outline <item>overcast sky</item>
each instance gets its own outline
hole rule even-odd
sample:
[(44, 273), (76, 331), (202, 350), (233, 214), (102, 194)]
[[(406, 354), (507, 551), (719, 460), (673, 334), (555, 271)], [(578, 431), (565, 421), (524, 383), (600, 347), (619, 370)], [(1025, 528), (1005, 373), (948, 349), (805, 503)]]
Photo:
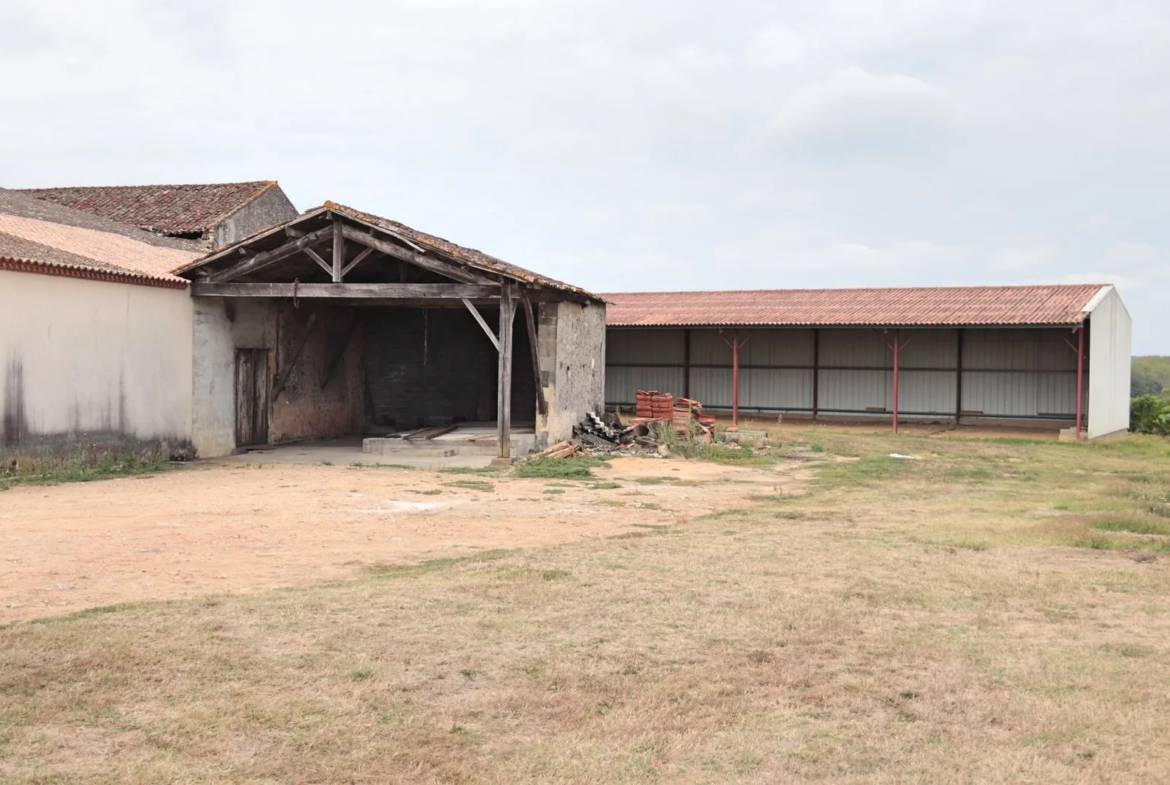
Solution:
[(684, 0), (336, 0), (329, 2), (226, 0), (4, 0), (0, 5), (0, 187), (278, 180), (300, 210), (330, 199), (395, 219), (598, 292), (619, 290), (1115, 282), (1135, 321), (1134, 353), (1170, 353), (1170, 155), (1170, 3), (1088, 0), (795, 0), (722, 4)]

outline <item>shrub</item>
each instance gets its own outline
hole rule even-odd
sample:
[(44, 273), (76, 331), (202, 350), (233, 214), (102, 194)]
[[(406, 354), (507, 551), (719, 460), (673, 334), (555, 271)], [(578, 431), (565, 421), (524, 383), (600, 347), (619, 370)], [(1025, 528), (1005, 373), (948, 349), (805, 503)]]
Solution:
[(1131, 400), (1131, 413), (1130, 430), (1137, 433), (1165, 436), (1170, 436), (1170, 399), (1152, 395), (1142, 395)]

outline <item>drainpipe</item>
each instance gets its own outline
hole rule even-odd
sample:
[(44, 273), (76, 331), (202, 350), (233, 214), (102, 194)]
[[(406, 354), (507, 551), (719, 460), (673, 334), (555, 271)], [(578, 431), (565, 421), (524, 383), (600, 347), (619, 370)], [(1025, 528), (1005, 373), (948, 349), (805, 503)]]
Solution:
[(893, 375), (892, 388), (893, 400), (892, 404), (893, 424), (893, 431), (896, 435), (899, 430), (899, 384), (900, 346), (900, 332), (895, 329), (893, 344)]
[(1076, 438), (1079, 442), (1082, 438), (1083, 408), (1084, 352), (1084, 325), (1082, 321), (1081, 325), (1078, 329), (1078, 348), (1077, 387), (1076, 418)]

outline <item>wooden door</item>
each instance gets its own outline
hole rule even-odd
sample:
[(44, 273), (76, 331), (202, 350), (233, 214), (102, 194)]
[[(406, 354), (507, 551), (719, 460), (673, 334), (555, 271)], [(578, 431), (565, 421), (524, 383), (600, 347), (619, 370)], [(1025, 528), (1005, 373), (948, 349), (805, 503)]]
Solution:
[(269, 380), (268, 349), (239, 349), (236, 353), (236, 447), (263, 445), (268, 443), (268, 414)]

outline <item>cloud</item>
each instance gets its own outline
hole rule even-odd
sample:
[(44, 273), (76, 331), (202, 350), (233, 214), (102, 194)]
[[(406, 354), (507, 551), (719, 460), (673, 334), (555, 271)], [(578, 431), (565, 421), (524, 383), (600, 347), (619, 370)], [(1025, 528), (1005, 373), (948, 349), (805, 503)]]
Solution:
[(951, 102), (945, 93), (918, 79), (905, 75), (876, 76), (856, 67), (840, 70), (827, 79), (803, 86), (790, 95), (776, 116), (770, 129), (773, 139), (784, 148), (846, 158), (895, 155), (915, 155), (936, 149), (945, 139), (953, 124), (954, 111)]
[(1007, 271), (1019, 271), (1032, 269), (1044, 266), (1056, 259), (1059, 253), (1059, 248), (1053, 244), (1041, 238), (1026, 239), (995, 254), (991, 260), (992, 269)]
[(769, 68), (786, 65), (799, 60), (806, 51), (808, 44), (804, 37), (790, 28), (782, 26), (770, 26), (755, 35), (745, 51), (748, 62), (755, 66)]

